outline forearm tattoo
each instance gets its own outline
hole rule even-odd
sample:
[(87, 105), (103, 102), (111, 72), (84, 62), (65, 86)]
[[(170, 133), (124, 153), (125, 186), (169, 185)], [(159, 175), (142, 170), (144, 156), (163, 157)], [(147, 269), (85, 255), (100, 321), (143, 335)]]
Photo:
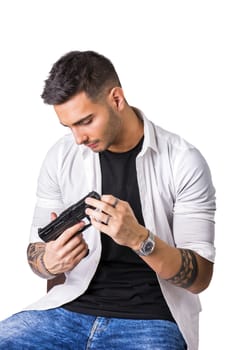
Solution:
[(53, 274), (49, 272), (49, 271), (46, 267), (43, 258), (44, 258), (45, 248), (45, 243), (35, 242), (37, 243), (32, 243), (28, 245), (27, 254), (28, 262), (30, 266), (34, 273), (43, 278), (50, 279), (54, 278), (56, 275)]
[(168, 281), (175, 285), (179, 287), (186, 288), (186, 289), (190, 287), (194, 282), (197, 276), (198, 272), (198, 267), (196, 257), (193, 251), (186, 249), (179, 249), (179, 250), (181, 254), (181, 265), (180, 269), (177, 274), (166, 280)]

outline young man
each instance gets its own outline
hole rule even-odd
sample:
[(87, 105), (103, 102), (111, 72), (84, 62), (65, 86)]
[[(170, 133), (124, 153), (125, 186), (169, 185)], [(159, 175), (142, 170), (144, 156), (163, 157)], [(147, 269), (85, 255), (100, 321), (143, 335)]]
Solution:
[[(117, 74), (111, 62), (103, 56), (91, 51), (81, 52), (77, 51), (66, 54), (54, 64), (45, 85), (42, 97), (45, 103), (53, 105), (60, 123), (72, 131), (56, 143), (49, 151), (42, 166), (38, 181), (37, 200), (28, 250), (29, 263), (35, 273), (49, 280), (64, 272), (66, 278), (64, 284), (53, 287), (46, 296), (19, 313), (0, 323), (0, 348), (11, 349), (106, 349), (118, 350), (157, 349), (197, 350), (198, 346), (198, 316), (200, 309), (198, 294), (208, 287), (212, 277), (214, 257), (214, 228), (215, 194), (208, 165), (198, 150), (178, 136), (166, 131), (150, 122), (139, 109), (130, 106), (127, 102)], [(102, 194), (101, 200), (89, 198), (85, 202), (95, 208), (85, 210), (91, 219), (92, 226), (77, 235), (84, 225), (81, 221), (65, 231), (56, 240), (45, 243), (38, 237), (38, 228), (46, 224), (63, 210), (93, 190)]]

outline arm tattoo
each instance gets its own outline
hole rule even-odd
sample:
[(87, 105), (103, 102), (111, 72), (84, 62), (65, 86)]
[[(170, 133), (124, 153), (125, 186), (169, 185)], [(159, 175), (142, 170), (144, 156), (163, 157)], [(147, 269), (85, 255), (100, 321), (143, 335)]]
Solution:
[(28, 262), (30, 266), (34, 273), (43, 278), (50, 279), (54, 278), (57, 275), (52, 274), (46, 267), (44, 262), (45, 244), (46, 243), (35, 242), (37, 243), (32, 243), (28, 245), (27, 254)]
[(179, 250), (181, 254), (181, 265), (180, 269), (177, 274), (166, 280), (168, 281), (175, 285), (179, 287), (186, 288), (186, 289), (190, 287), (194, 282), (197, 276), (198, 272), (198, 267), (196, 257), (193, 251), (186, 249), (179, 249)]

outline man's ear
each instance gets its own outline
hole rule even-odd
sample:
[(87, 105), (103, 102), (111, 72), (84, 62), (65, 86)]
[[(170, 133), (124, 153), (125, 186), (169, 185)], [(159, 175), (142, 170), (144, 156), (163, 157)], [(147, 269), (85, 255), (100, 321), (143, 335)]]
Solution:
[(115, 87), (113, 88), (112, 88), (109, 94), (109, 101), (113, 108), (120, 112), (121, 111), (122, 111), (125, 106), (126, 102), (124, 95), (123, 89), (120, 87)]

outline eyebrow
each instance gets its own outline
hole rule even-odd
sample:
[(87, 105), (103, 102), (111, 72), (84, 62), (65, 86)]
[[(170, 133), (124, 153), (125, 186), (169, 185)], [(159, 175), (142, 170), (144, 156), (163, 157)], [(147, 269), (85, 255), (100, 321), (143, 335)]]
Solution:
[[(81, 119), (71, 124), (71, 126), (75, 126), (80, 125), (88, 119), (94, 116), (92, 115), (94, 114), (90, 114)], [(68, 125), (64, 124), (61, 122), (59, 123), (65, 127), (68, 127)]]

